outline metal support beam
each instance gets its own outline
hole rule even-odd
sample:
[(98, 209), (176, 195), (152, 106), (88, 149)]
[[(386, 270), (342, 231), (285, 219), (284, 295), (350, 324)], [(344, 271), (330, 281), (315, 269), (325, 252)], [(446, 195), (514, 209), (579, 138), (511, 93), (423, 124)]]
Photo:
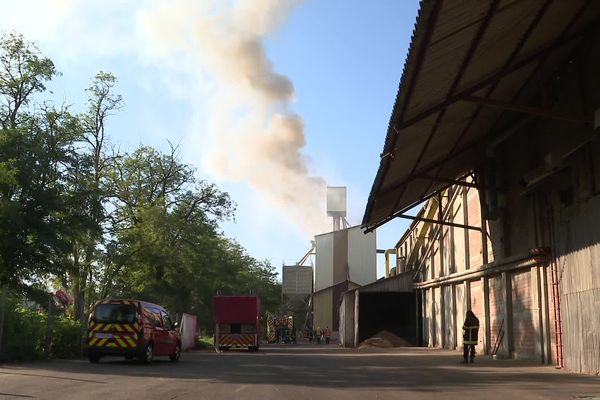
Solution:
[(455, 185), (468, 187), (477, 189), (481, 188), (477, 184), (469, 182), (464, 181), (459, 179), (452, 179), (435, 176), (430, 175), (426, 174), (415, 174), (414, 177), (418, 179), (422, 179), (427, 180)]
[(591, 124), (593, 120), (589, 119), (567, 116), (558, 114), (550, 110), (545, 108), (514, 104), (492, 99), (474, 96), (466, 96), (460, 100), (499, 109), (538, 116), (553, 119), (561, 120), (571, 122)]
[(448, 226), (479, 231), (482, 231), (481, 227), (472, 226), (444, 221), (440, 221), (436, 219), (431, 219), (420, 217), (412, 216), (403, 214), (399, 214), (394, 216), (395, 217), (419, 221)]

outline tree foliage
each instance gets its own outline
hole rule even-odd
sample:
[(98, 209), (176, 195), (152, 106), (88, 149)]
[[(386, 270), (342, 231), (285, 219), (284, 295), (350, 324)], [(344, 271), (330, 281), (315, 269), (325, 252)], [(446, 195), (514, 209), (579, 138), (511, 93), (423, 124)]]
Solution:
[(218, 289), (225, 293), (259, 293), (267, 310), (278, 307), (280, 288), (270, 262), (254, 259), (240, 244), (222, 234), (219, 224), (234, 217), (236, 203), (213, 183), (198, 179), (196, 170), (179, 159), (177, 146), (171, 146), (166, 152), (144, 145), (130, 152), (118, 152), (107, 134), (111, 116), (124, 108), (123, 99), (116, 91), (118, 80), (110, 72), (99, 71), (87, 89), (88, 101), (81, 113), (73, 113), (69, 107), (57, 106), (44, 98), (47, 83), (58, 74), (52, 61), (42, 55), (36, 47), (17, 34), (6, 34), (0, 37), (0, 221), (0, 283), (20, 292), (58, 285), (66, 287), (76, 298), (73, 316), (83, 320), (86, 309), (96, 300), (107, 297), (129, 297), (158, 302), (176, 313), (189, 312), (197, 314), (206, 329), (210, 326), (212, 298)]

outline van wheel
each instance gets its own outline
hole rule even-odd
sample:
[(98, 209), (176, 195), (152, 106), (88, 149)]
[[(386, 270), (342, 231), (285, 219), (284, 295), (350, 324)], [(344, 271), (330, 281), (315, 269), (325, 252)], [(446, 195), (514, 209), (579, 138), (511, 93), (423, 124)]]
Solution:
[(180, 344), (177, 344), (176, 348), (174, 353), (170, 355), (170, 360), (174, 362), (178, 361), (180, 357), (181, 353), (181, 348)]
[(153, 358), (153, 347), (152, 343), (149, 343), (146, 347), (143, 354), (141, 358), (141, 361), (146, 364), (148, 364), (152, 362)]
[(88, 359), (90, 363), (98, 363), (100, 359), (100, 356), (97, 354), (93, 354), (93, 353), (88, 355)]

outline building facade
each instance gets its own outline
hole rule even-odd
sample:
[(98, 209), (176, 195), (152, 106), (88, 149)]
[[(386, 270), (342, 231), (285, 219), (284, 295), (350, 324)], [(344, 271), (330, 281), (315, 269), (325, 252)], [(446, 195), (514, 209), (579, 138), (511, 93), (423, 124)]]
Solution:
[[(453, 349), (462, 347), (461, 328), (466, 310), (473, 310), (481, 322), (478, 352), (502, 357), (529, 358), (590, 374), (600, 374), (600, 206), (600, 60), (600, 3), (575, 0), (567, 2), (507, 1), (454, 2), (437, 0), (423, 0), (392, 115), (380, 163), (362, 222), (367, 231), (398, 217), (414, 219), (396, 247), (399, 274), (412, 271), (419, 302), (418, 313), (422, 318), (418, 334), (426, 345)], [(418, 204), (425, 204), (416, 215), (409, 214)]]

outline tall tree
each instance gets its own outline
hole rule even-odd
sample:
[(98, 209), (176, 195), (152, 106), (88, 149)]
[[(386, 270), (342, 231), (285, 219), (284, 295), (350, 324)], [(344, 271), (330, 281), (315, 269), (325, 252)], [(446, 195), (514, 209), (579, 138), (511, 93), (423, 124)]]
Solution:
[[(46, 83), (58, 74), (51, 60), (42, 56), (36, 47), (19, 35), (9, 34), (0, 37), (0, 246), (0, 281), (5, 299), (9, 286), (19, 290), (34, 291), (37, 283), (44, 282), (51, 274), (58, 275), (68, 268), (67, 254), (78, 224), (83, 222), (83, 218), (77, 218), (71, 213), (72, 205), (80, 201), (78, 191), (68, 191), (67, 171), (78, 164), (74, 143), (79, 133), (79, 121), (64, 107), (55, 107), (49, 103), (41, 102), (36, 98), (44, 92)], [(0, 303), (0, 344), (2, 340), (3, 308)]]
[(93, 284), (99, 277), (100, 263), (108, 220), (111, 216), (107, 206), (114, 195), (110, 179), (112, 166), (119, 155), (110, 145), (106, 129), (108, 118), (124, 108), (122, 96), (114, 92), (117, 81), (116, 77), (111, 73), (99, 71), (93, 79), (91, 84), (86, 90), (89, 96), (86, 111), (79, 115), (82, 132), (80, 139), (83, 145), (80, 156), (81, 161), (78, 168), (74, 173), (73, 178), (75, 185), (85, 191), (87, 195), (87, 201), (80, 203), (80, 211), (85, 212), (90, 220), (90, 228), (84, 231), (73, 244), (72, 255), (73, 267), (68, 276), (70, 285), (75, 296), (75, 315), (83, 321), (85, 320), (84, 314), (86, 299), (89, 305), (92, 297)]
[(72, 145), (77, 133), (77, 122), (64, 108), (58, 109), (46, 104), (32, 105), (33, 97), (45, 90), (45, 83), (58, 73), (49, 59), (41, 56), (33, 44), (25, 41), (22, 36), (11, 34), (0, 38), (0, 165), (0, 218), (2, 225), (0, 232), (0, 283), (17, 285), (26, 280), (32, 282), (60, 268), (58, 261), (68, 242), (68, 229), (66, 207), (69, 199), (65, 192), (64, 172), (74, 161)]

